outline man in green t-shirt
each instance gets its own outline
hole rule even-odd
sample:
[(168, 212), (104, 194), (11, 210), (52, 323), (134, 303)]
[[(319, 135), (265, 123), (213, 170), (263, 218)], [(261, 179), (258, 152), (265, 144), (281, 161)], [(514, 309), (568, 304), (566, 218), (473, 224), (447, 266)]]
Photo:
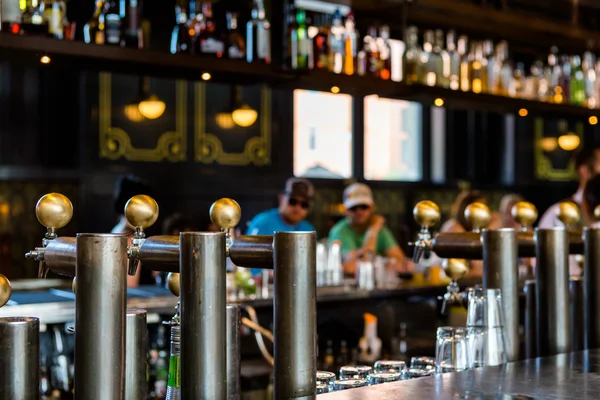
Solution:
[(341, 243), (344, 271), (348, 274), (355, 274), (357, 261), (370, 254), (383, 256), (395, 261), (394, 266), (400, 272), (405, 272), (412, 269), (413, 265), (404, 255), (394, 238), (392, 233), (385, 225), (385, 220), (382, 216), (374, 214), (374, 203), (371, 189), (366, 184), (354, 183), (345, 189), (343, 195), (343, 201), (347, 217), (339, 222), (330, 230), (329, 241), (340, 241)]

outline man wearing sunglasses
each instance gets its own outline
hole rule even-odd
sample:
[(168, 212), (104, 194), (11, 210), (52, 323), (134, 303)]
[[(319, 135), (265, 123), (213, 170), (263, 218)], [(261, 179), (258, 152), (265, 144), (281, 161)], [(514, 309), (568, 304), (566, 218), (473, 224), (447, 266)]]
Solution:
[(286, 183), (285, 188), (283, 193), (279, 195), (279, 207), (259, 213), (250, 221), (247, 232), (248, 235), (272, 235), (278, 231), (316, 231), (312, 224), (305, 220), (314, 195), (314, 188), (310, 181), (300, 178), (289, 178)]
[(356, 273), (357, 262), (364, 258), (379, 255), (390, 259), (391, 263), (398, 272), (408, 272), (411, 268), (412, 263), (406, 259), (402, 251), (395, 240), (392, 233), (385, 225), (385, 218), (374, 213), (375, 206), (371, 190), (367, 185), (360, 183), (354, 183), (345, 189), (343, 195), (343, 203), (346, 210), (346, 218), (338, 222), (331, 230), (329, 234), (329, 241), (340, 240), (342, 251), (344, 272), (351, 275)]

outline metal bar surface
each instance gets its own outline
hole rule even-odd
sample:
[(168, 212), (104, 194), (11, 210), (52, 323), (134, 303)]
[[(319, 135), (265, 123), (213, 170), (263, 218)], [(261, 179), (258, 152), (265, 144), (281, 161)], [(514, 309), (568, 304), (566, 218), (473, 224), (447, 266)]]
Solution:
[(125, 400), (146, 400), (148, 384), (146, 378), (146, 370), (148, 346), (147, 311), (142, 309), (127, 309), (126, 314), (126, 329), (125, 352), (126, 357), (125, 364)]
[(241, 236), (233, 241), (229, 250), (229, 256), (232, 262), (236, 265), (248, 268), (254, 268), (273, 269), (273, 236), (258, 236)]
[(571, 352), (571, 334), (570, 327), (571, 319), (569, 302), (568, 245), (568, 233), (563, 227), (549, 229), (536, 229), (536, 250), (537, 256), (536, 271), (536, 310), (537, 344), (538, 356), (542, 357), (557, 354)]
[(241, 310), (239, 304), (229, 304), (226, 306), (227, 320), (227, 361), (227, 400), (239, 400), (241, 397), (241, 365), (240, 330)]
[(584, 349), (584, 279), (576, 276), (572, 276), (569, 281), (570, 299), (570, 305), (571, 319), (570, 323), (571, 335), (571, 351), (580, 351)]
[(180, 271), (181, 343), (181, 387), (182, 399), (200, 399), (225, 400), (227, 393), (226, 360), (226, 274), (225, 233), (209, 233), (182, 232), (180, 236)]
[(139, 250), (139, 259), (142, 267), (157, 271), (168, 272), (179, 272), (180, 244), (180, 240), (179, 236), (153, 236), (145, 239)]
[(316, 250), (316, 232), (277, 232), (274, 236), (274, 338), (274, 399), (283, 400), (315, 395), (316, 389)]
[(39, 319), (30, 317), (9, 317), (0, 319), (0, 400), (39, 400), (40, 396), (39, 382), (40, 378)]
[(57, 274), (71, 277), (75, 276), (77, 248), (76, 247), (76, 237), (59, 237), (50, 241), (44, 250), (44, 260), (48, 268), (53, 272)]
[(585, 250), (584, 255), (584, 268), (583, 272), (584, 280), (584, 299), (585, 321), (585, 348), (590, 349), (600, 347), (600, 248), (600, 229), (585, 228), (584, 233)]
[(75, 353), (75, 391), (77, 399), (88, 400), (124, 400), (125, 378), (125, 331), (127, 256), (127, 234), (77, 234), (77, 276), (78, 294), (76, 298)]
[(536, 341), (537, 343), (536, 328), (536, 280), (527, 280), (524, 287), (525, 297), (525, 316), (524, 320), (525, 330), (525, 355), (527, 359), (536, 358), (537, 354)]
[(506, 228), (497, 230), (482, 230), (483, 254), (483, 289), (500, 289), (502, 297), (502, 307), (506, 337), (506, 353), (509, 361), (517, 361), (519, 357), (520, 342), (519, 337), (519, 298), (518, 275), (517, 232), (513, 229)]

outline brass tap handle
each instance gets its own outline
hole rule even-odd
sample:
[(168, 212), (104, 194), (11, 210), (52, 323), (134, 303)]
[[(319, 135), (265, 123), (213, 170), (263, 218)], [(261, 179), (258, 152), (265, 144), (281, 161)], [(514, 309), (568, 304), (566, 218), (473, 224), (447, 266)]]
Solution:
[(42, 240), (42, 247), (37, 247), (33, 250), (25, 254), (25, 257), (33, 259), (39, 262), (38, 277), (45, 278), (48, 272), (47, 268), (44, 261), (44, 251), (49, 242), (57, 237), (57, 230), (67, 225), (73, 217), (73, 207), (71, 201), (65, 196), (59, 193), (48, 193), (40, 198), (37, 203), (35, 210), (36, 216), (41, 225), (47, 228), (47, 232)]
[(465, 208), (464, 215), (465, 219), (469, 222), (474, 232), (479, 232), (488, 225), (491, 219), (491, 213), (489, 207), (483, 203), (479, 202), (475, 202), (470, 204)]
[(181, 274), (172, 272), (167, 275), (167, 286), (168, 288), (174, 296), (179, 297), (180, 295), (180, 275)]
[(156, 221), (159, 215), (159, 207), (156, 201), (151, 197), (147, 195), (136, 195), (129, 199), (126, 204), (124, 210), (125, 217), (130, 224), (135, 227), (135, 232), (132, 244), (128, 249), (128, 256), (131, 261), (128, 270), (128, 274), (132, 276), (136, 274), (139, 263), (139, 250), (145, 239), (144, 229), (153, 225)]
[(521, 226), (521, 231), (527, 231), (533, 224), (537, 220), (538, 214), (537, 208), (533, 204), (529, 202), (524, 201), (520, 201), (513, 205), (511, 209), (511, 215), (514, 220)]
[(579, 208), (577, 204), (571, 201), (565, 201), (560, 203), (556, 213), (557, 218), (562, 222), (567, 229), (568, 229), (573, 225), (577, 223), (580, 219), (581, 215)]
[(0, 307), (4, 306), (9, 300), (11, 296), (12, 292), (12, 287), (10, 282), (4, 275), (0, 274)]
[(415, 221), (421, 228), (418, 234), (417, 239), (413, 244), (414, 248), (413, 261), (417, 264), (423, 255), (429, 256), (432, 245), (432, 237), (430, 229), (438, 223), (441, 215), (439, 207), (433, 202), (428, 200), (424, 200), (417, 203), (413, 209), (413, 216)]
[(72, 291), (76, 296), (77, 292), (77, 280), (76, 275), (74, 278), (73, 276), (72, 287)]
[(221, 198), (213, 203), (210, 208), (209, 214), (212, 222), (223, 231), (226, 232), (227, 254), (232, 241), (229, 230), (237, 226), (241, 218), (241, 208), (235, 200), (228, 198)]
[(596, 221), (600, 220), (600, 205), (599, 205), (595, 207), (594, 212), (594, 217)]
[(442, 262), (442, 267), (445, 273), (451, 280), (455, 281), (460, 279), (466, 275), (469, 271), (469, 262), (465, 259), (461, 259), (451, 258), (449, 259), (444, 259)]

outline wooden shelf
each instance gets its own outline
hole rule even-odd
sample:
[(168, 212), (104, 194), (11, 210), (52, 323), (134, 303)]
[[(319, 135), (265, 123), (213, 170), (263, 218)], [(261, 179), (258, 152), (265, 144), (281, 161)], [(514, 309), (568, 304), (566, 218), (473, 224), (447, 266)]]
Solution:
[(0, 37), (0, 59), (19, 60), (42, 66), (39, 58), (47, 54), (52, 60), (50, 65), (66, 66), (80, 70), (102, 70), (182, 79), (199, 80), (203, 72), (209, 72), (212, 76), (211, 81), (246, 84), (266, 84), (274, 88), (330, 91), (333, 86), (337, 86), (341, 92), (359, 96), (376, 94), (382, 97), (406, 99), (432, 104), (434, 99), (439, 97), (444, 99), (445, 105), (449, 107), (484, 110), (496, 112), (516, 113), (520, 108), (527, 108), (530, 113), (549, 113), (566, 116), (570, 115), (584, 117), (598, 114), (598, 110), (590, 110), (583, 107), (547, 103), (536, 101), (473, 93), (419, 85), (409, 86), (401, 83), (368, 77), (352, 76), (321, 71), (288, 71), (276, 70), (274, 65), (252, 64), (236, 60), (206, 58), (201, 56), (175, 55), (149, 50), (141, 50), (107, 46), (90, 45), (80, 42), (63, 41), (47, 38), (7, 35), (3, 33)]

